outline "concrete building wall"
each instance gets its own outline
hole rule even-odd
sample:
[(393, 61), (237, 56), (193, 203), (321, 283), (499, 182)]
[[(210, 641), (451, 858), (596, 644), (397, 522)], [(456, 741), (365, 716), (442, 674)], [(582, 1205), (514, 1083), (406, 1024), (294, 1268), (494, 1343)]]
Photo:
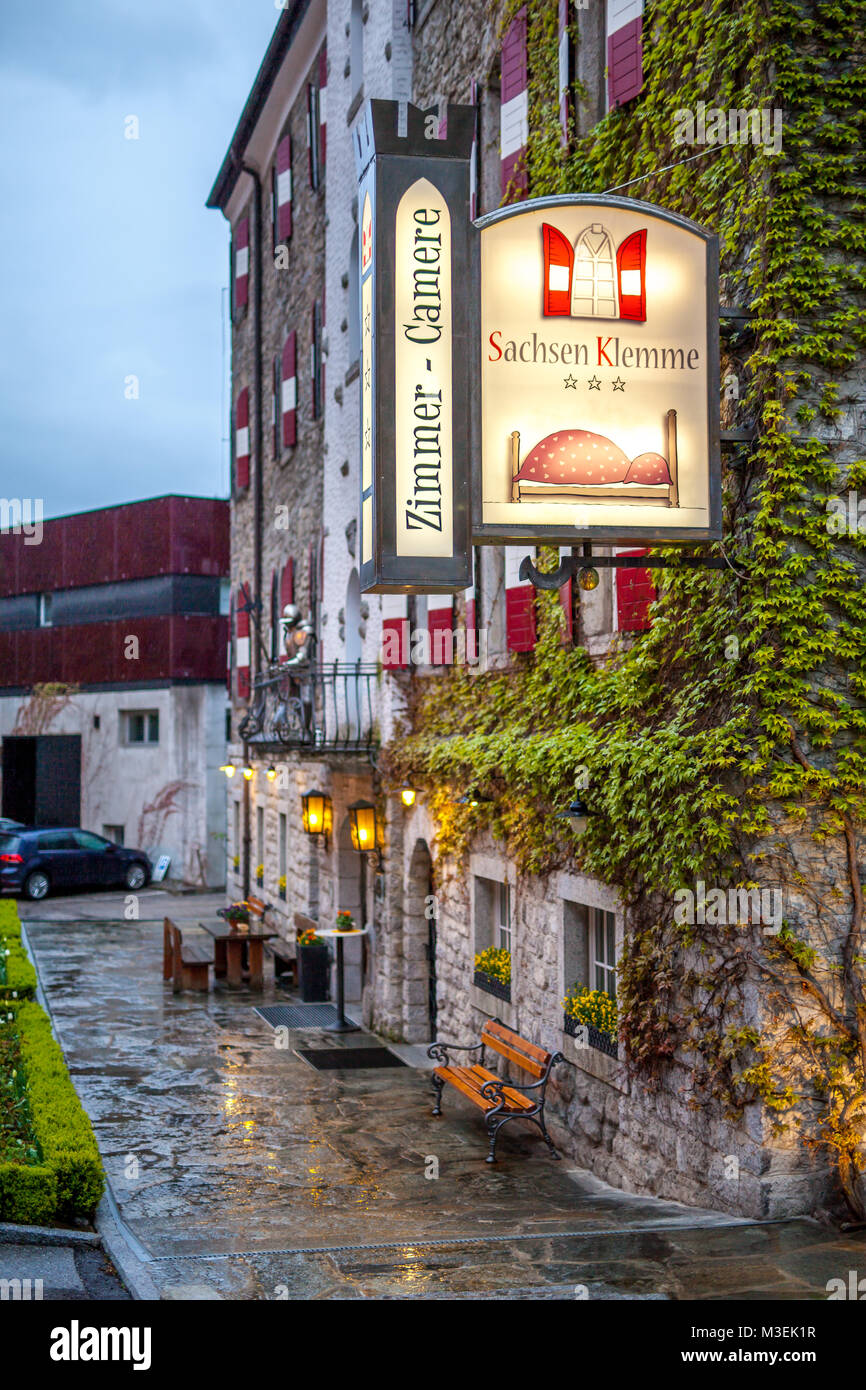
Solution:
[[(72, 694), (42, 732), (53, 734), (80, 734), (82, 742), (81, 785), (81, 827), (110, 836), (110, 827), (122, 827), (125, 845), (145, 849), (153, 863), (162, 853), (171, 856), (169, 878), (218, 888), (225, 883), (225, 809), (220, 766), (225, 756), (226, 693), (223, 687), (212, 685), (182, 685), (142, 690), (86, 691)], [(159, 743), (130, 746), (124, 741), (123, 714), (130, 711), (156, 712), (159, 717)], [(12, 733), (27, 697), (11, 696), (0, 698), (0, 740)]]

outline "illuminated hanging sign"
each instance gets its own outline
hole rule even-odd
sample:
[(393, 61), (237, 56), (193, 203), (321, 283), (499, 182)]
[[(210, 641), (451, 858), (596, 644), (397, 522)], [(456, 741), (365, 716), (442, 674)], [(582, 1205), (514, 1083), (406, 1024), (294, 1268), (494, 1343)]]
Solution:
[(480, 219), (475, 253), (479, 444), (473, 476), (473, 527), (476, 541), (644, 542), (713, 539), (722, 534), (719, 443), (718, 238), (689, 220), (628, 198), (580, 195), (519, 203)]
[(454, 592), (470, 583), (469, 473), (470, 469), (469, 391), (470, 239), (477, 235), (469, 219), (469, 168), (474, 126), (474, 108), (448, 106), (444, 124), (437, 111), (426, 113), (406, 103), (370, 101), (353, 136), (360, 187), (361, 445), (360, 578), (363, 592)]

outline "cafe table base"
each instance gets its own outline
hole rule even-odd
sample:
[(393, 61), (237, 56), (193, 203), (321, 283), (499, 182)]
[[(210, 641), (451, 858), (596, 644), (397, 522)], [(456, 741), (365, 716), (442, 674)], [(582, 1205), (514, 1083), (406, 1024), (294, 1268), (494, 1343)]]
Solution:
[(368, 935), (367, 929), (349, 931), (327, 930), (317, 929), (317, 935), (322, 938), (332, 937), (336, 939), (337, 959), (336, 965), (337, 983), (337, 1022), (324, 1027), (322, 1031), (341, 1033), (360, 1031), (360, 1025), (353, 1023), (345, 1014), (344, 957), (344, 941), (348, 938)]

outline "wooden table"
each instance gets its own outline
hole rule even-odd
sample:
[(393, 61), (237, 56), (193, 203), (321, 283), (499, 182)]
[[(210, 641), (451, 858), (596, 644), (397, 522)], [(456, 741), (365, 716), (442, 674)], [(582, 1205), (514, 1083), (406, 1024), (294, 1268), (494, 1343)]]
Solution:
[(252, 988), (263, 989), (263, 942), (279, 935), (277, 931), (258, 923), (251, 924), (240, 930), (231, 928), (229, 924), (220, 918), (198, 923), (214, 940), (214, 973), (216, 977), (224, 977), (230, 985), (240, 985), (243, 980), (243, 946), (249, 945), (249, 961), (248, 982)]

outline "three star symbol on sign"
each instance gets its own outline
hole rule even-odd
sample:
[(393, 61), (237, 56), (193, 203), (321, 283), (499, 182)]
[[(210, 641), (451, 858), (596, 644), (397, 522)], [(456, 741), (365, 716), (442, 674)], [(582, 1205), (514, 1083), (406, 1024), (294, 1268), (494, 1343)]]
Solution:
[[(562, 380), (566, 389), (577, 389), (579, 382), (572, 374)], [(600, 390), (603, 383), (595, 376), (588, 380), (589, 390)], [(621, 378), (617, 377), (611, 384), (614, 391), (624, 391), (626, 383)]]

